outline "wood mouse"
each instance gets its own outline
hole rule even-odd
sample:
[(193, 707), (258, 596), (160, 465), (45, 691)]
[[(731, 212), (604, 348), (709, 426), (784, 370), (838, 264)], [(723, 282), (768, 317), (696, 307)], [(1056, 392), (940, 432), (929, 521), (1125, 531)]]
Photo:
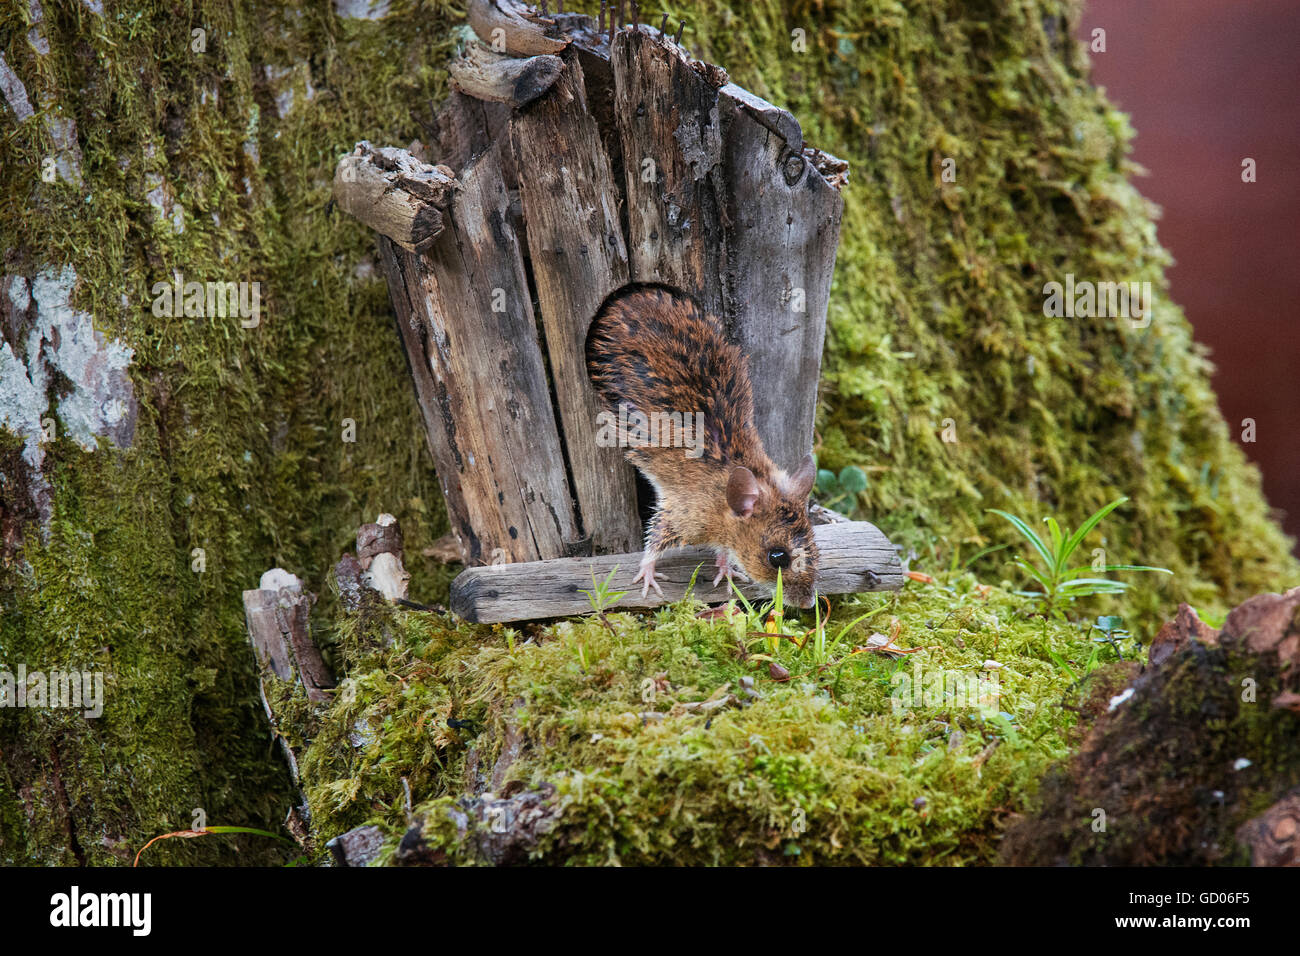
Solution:
[(586, 367), (604, 406), (623, 423), (619, 442), (628, 446), (627, 457), (648, 479), (657, 493), (656, 511), (648, 522), (642, 562), (634, 583), (643, 581), (642, 596), (651, 588), (664, 595), (655, 578), (655, 561), (665, 550), (690, 545), (709, 545), (717, 550), (715, 585), (737, 572), (771, 591), (780, 569), (784, 601), (804, 608), (812, 605), (818, 554), (808, 513), (808, 497), (816, 477), (812, 455), (807, 455), (791, 475), (771, 462), (754, 427), (754, 406), (747, 360), (739, 348), (727, 339), (723, 323), (679, 290), (660, 284), (636, 283), (617, 290), (604, 301), (591, 324), (586, 343)]

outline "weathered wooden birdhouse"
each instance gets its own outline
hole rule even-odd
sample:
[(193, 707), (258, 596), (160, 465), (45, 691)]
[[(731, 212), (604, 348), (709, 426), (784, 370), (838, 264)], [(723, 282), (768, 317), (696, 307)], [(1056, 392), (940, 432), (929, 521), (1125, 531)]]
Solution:
[[(454, 91), (438, 114), (438, 142), (403, 150), (361, 144), (338, 164), (334, 190), (339, 207), (375, 229), (428, 440), (466, 569), (452, 585), (452, 609), (468, 619), (500, 622), (589, 611), (585, 590), (617, 566), (612, 589), (629, 591), (618, 607), (645, 607), (663, 600), (633, 587), (648, 493), (620, 450), (596, 444), (598, 405), (584, 362), (586, 330), (606, 295), (631, 281), (659, 281), (681, 288), (722, 318), (747, 355), (755, 387), (758, 431), (773, 461), (791, 470), (812, 447), (818, 379), (848, 165), (807, 145), (794, 116), (728, 82), (723, 69), (692, 59), (667, 31), (609, 15), (543, 14), (509, 0), (471, 0), (465, 49), (449, 68)], [(818, 526), (821, 593), (847, 593), (900, 586), (902, 574), (894, 548), (872, 524), (839, 520)], [(660, 561), (657, 573), (669, 599), (681, 597), (708, 552), (683, 550)], [(705, 601), (728, 598), (726, 582), (714, 589), (701, 572), (694, 593)]]

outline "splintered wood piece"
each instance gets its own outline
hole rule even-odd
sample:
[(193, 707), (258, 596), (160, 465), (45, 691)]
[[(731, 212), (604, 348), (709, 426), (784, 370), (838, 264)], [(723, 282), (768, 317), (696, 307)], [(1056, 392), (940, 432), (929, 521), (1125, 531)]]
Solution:
[(377, 825), (361, 825), (333, 838), (326, 843), (336, 865), (343, 867), (359, 867), (368, 866), (381, 852), (385, 838), (382, 830)]
[[(335, 687), (335, 682), (309, 632), (308, 618), (314, 596), (303, 590), (297, 579), (277, 569), (274, 573), (294, 582), (291, 587), (250, 589), (243, 592), (247, 632), (263, 677), (272, 676), (279, 681), (296, 681), (304, 690), (308, 699), (314, 702), (330, 701), (329, 689)], [(274, 721), (276, 716), (268, 711), (268, 716)]]
[(499, 43), (504, 46), (505, 51), (515, 56), (528, 56), (559, 53), (567, 44), (567, 40), (547, 35), (552, 22), (538, 16), (525, 5), (514, 0), (469, 0), (468, 21), (475, 33), (487, 44)]
[(499, 147), (482, 153), (459, 177), (462, 184), (450, 208), (448, 227), (424, 256), (413, 255), (383, 239), (380, 243), (398, 322), (449, 516), (460, 536), (468, 565), (499, 561), (525, 561), (562, 556), (577, 538), (576, 523), (519, 243), (509, 215), (509, 196), (501, 174)]
[(725, 231), (732, 335), (748, 357), (751, 379), (759, 387), (779, 383), (780, 394), (755, 403), (755, 424), (768, 454), (779, 466), (791, 471), (811, 449), (827, 314), (844, 200), (803, 155), (802, 135), (794, 116), (730, 85), (723, 89), (724, 119), (723, 176), (727, 184)]
[(449, 203), (455, 184), (454, 176), (447, 167), (438, 167), (418, 161), (408, 151), (389, 147), (376, 149), (366, 142), (361, 142), (337, 164), (332, 193), (340, 209), (407, 249), (417, 251), (425, 249), (443, 229), (443, 211)]
[(726, 265), (722, 188), (718, 172), (723, 153), (718, 90), (674, 49), (648, 32), (628, 31), (616, 34), (610, 54), (615, 84), (615, 119), (620, 132), (625, 175), (629, 253), (633, 280), (664, 282), (692, 293), (706, 309), (721, 317), (726, 315), (723, 275)]
[[(725, 579), (716, 587), (710, 587), (714, 570), (714, 551), (708, 548), (692, 548), (666, 553), (656, 565), (656, 576), (666, 596), (661, 598), (652, 590), (642, 598), (639, 584), (633, 585), (641, 557), (639, 552), (467, 569), (451, 583), (451, 610), (465, 620), (488, 623), (558, 617), (592, 612), (588, 597), (581, 591), (593, 589), (592, 578), (601, 583), (616, 568), (609, 590), (628, 592), (612, 606), (616, 610), (653, 607), (682, 599), (694, 575), (694, 596), (705, 603), (724, 602), (734, 597)], [(819, 551), (817, 591), (823, 595), (899, 589), (905, 580), (896, 549), (879, 529), (866, 521), (818, 525), (814, 530)], [(765, 593), (753, 585), (736, 583), (748, 599), (765, 599)]]
[(486, 44), (476, 42), (468, 44), (463, 55), (452, 60), (448, 68), (452, 84), (458, 90), (479, 99), (504, 103), (512, 107), (519, 107), (531, 102), (547, 92), (560, 74), (562, 62), (558, 56), (544, 54), (520, 59), (493, 52)]
[(546, 345), (582, 523), (596, 553), (626, 552), (640, 546), (640, 524), (636, 509), (636, 478), (621, 449), (596, 445), (597, 415), (602, 410), (585, 368), (585, 344), (589, 323), (605, 296), (628, 281), (628, 265), (617, 204), (617, 191), (595, 120), (587, 110), (582, 69), (576, 57), (571, 57), (550, 95), (529, 110), (516, 115), (511, 127), (527, 229), (526, 237), (545, 333)]

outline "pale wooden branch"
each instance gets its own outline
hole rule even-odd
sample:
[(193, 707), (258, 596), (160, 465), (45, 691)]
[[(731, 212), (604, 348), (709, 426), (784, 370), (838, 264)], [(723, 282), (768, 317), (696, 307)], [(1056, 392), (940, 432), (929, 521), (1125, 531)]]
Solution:
[(357, 562), (362, 572), (361, 581), (383, 594), (388, 601), (406, 600), (410, 576), (403, 566), (403, 540), (400, 528), (393, 516), (385, 513), (380, 515), (374, 523), (364, 524), (359, 527), (357, 535)]
[(389, 147), (376, 148), (362, 141), (336, 167), (333, 189), (334, 198), (340, 209), (410, 251), (424, 251), (444, 228), (443, 211), (450, 203), (455, 184), (454, 174), (449, 168), (420, 162), (406, 150)]
[(529, 56), (558, 53), (566, 47), (568, 40), (547, 35), (552, 31), (553, 23), (540, 17), (526, 5), (512, 0), (469, 0), (468, 21), (475, 33), (487, 44), (499, 43), (505, 47), (505, 51), (516, 56)]
[(562, 60), (557, 56), (545, 54), (524, 58), (517, 58), (494, 52), (483, 43), (476, 42), (468, 45), (462, 55), (452, 60), (448, 67), (452, 85), (462, 92), (481, 100), (500, 102), (516, 108), (530, 103), (547, 92), (557, 79), (562, 68)]
[[(466, 620), (490, 623), (566, 616), (592, 612), (588, 596), (582, 593), (614, 572), (609, 590), (628, 592), (613, 606), (617, 610), (652, 607), (683, 599), (694, 577), (693, 596), (706, 603), (724, 602), (734, 596), (725, 580), (712, 588), (714, 553), (710, 548), (690, 548), (668, 553), (658, 562), (655, 573), (666, 595), (661, 599), (653, 590), (644, 598), (633, 581), (642, 555), (634, 553), (500, 565), (467, 569), (451, 583), (451, 610)], [(840, 594), (895, 589), (903, 586), (903, 570), (894, 546), (875, 526), (864, 521), (819, 525), (814, 529), (820, 554), (817, 587), (820, 594)], [(750, 600), (768, 596), (759, 587), (736, 583)]]

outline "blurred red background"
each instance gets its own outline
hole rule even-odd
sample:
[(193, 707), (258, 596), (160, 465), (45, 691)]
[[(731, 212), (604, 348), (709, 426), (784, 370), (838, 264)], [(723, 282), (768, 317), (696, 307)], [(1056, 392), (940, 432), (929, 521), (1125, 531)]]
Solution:
[[(1090, 41), (1094, 27), (1106, 30), (1106, 52), (1090, 53), (1093, 79), (1130, 118), (1137, 133), (1132, 158), (1151, 173), (1135, 183), (1144, 195), (1164, 208), (1157, 236), (1177, 261), (1169, 273), (1172, 298), (1184, 309), (1199, 341), (1211, 347), (1217, 371), (1213, 380), (1231, 434), (1240, 442), (1243, 418), (1256, 420), (1256, 442), (1241, 446), (1262, 471), (1265, 493), (1290, 535), (1300, 537), (1300, 328), (1296, 305), (1300, 300), (1300, 162), (1300, 0), (1087, 0), (1079, 38)], [(1257, 182), (1242, 183), (1242, 159), (1255, 159)]]

